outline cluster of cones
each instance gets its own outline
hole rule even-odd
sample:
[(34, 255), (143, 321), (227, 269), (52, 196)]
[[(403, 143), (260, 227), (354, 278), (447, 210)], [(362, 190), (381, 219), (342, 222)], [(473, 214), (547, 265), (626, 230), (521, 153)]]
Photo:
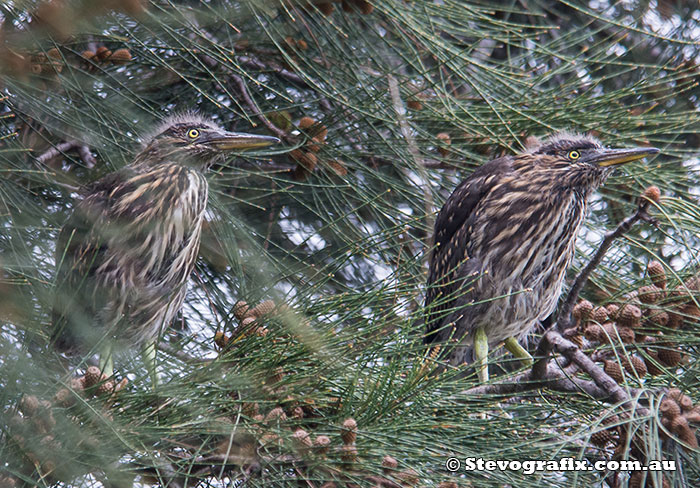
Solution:
[(117, 65), (121, 65), (126, 64), (132, 60), (132, 54), (128, 49), (122, 48), (112, 51), (105, 46), (98, 46), (95, 51), (90, 50), (86, 50), (81, 53), (82, 58), (87, 61), (97, 63), (109, 63)]
[[(697, 432), (697, 425), (700, 424), (700, 406), (694, 406), (690, 397), (683, 394), (678, 388), (672, 388), (664, 396), (659, 407), (659, 411), (661, 414), (661, 423), (665, 429), (681, 441), (686, 449), (698, 449)], [(668, 437), (667, 433), (662, 431), (662, 436)]]
[[(642, 465), (648, 464), (645, 434), (647, 429), (630, 429), (630, 424), (624, 421), (617, 415), (610, 415), (603, 419), (604, 428), (593, 433), (590, 438), (591, 444), (603, 449), (613, 446), (612, 459), (622, 460), (633, 459), (639, 460)], [(650, 472), (640, 471), (633, 471), (628, 481), (629, 488), (670, 488), (670, 483), (666, 477), (661, 475), (662, 484), (654, 484)], [(622, 415), (627, 418), (626, 414)]]
[[(297, 164), (293, 176), (296, 180), (301, 181), (305, 180), (319, 165), (319, 160), (318, 153), (325, 144), (328, 133), (327, 127), (311, 117), (306, 116), (301, 118), (297, 127), (299, 131), (307, 137), (302, 147), (291, 151), (288, 156)], [(335, 160), (327, 160), (322, 163), (339, 176), (345, 176), (348, 172), (346, 167), (341, 161)]]
[[(260, 324), (259, 319), (282, 310), (282, 308), (277, 306), (273, 300), (266, 300), (253, 307), (244, 301), (237, 301), (233, 308), (233, 313), (239, 324), (237, 338), (246, 337), (252, 335), (260, 337), (265, 337), (269, 332), (267, 328)], [(215, 334), (214, 341), (219, 348), (225, 349), (234, 342), (233, 336), (224, 334), (224, 332), (220, 331)]]
[[(117, 383), (103, 375), (97, 367), (91, 366), (82, 377), (71, 379), (70, 388), (63, 388), (56, 393), (52, 401), (46, 400), (39, 400), (35, 395), (26, 395), (21, 399), (17, 413), (9, 422), (10, 437), (30, 463), (39, 470), (43, 477), (52, 475), (60, 464), (60, 459), (56, 458), (64, 451), (60, 441), (53, 435), (57, 424), (53, 409), (66, 409), (75, 405), (78, 395), (85, 397), (101, 397), (104, 401), (105, 407), (111, 406), (117, 393), (125, 387), (128, 382), (126, 378)], [(13, 486), (8, 482), (0, 483), (0, 486)], [(82, 440), (90, 443), (90, 438)]]
[(593, 358), (603, 362), (605, 372), (620, 384), (629, 376), (641, 379), (647, 375), (660, 375), (666, 368), (673, 369), (680, 365), (683, 359), (683, 352), (670, 337), (670, 333), (682, 327), (686, 320), (699, 320), (700, 312), (691, 294), (699, 288), (700, 280), (693, 278), (674, 290), (666, 288), (668, 282), (663, 263), (652, 260), (648, 265), (647, 272), (652, 284), (642, 286), (629, 295), (624, 302), (595, 307), (590, 301), (582, 300), (574, 307), (573, 314), (577, 322), (576, 326), (564, 332), (564, 336), (581, 347), (599, 345), (612, 345), (610, 349), (595, 351)]

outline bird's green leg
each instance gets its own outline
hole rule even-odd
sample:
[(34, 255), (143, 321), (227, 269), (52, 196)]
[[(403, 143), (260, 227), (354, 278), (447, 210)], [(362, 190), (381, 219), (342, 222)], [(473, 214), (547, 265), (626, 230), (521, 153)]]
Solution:
[(101, 350), (99, 356), (99, 367), (102, 373), (109, 378), (113, 376), (113, 366), (112, 345), (110, 341), (106, 341)]
[(142, 351), (142, 356), (152, 382), (152, 388), (155, 389), (159, 381), (158, 375), (156, 369), (156, 341), (151, 341), (144, 344)]
[(481, 383), (485, 383), (489, 381), (488, 366), (488, 340), (483, 326), (476, 329), (474, 337), (474, 349), (477, 374)]
[(533, 358), (526, 349), (522, 347), (519, 343), (514, 337), (509, 337), (511, 338), (506, 339), (504, 345), (507, 350), (513, 354), (516, 358), (520, 360), (522, 365), (525, 367), (531, 367), (533, 363)]

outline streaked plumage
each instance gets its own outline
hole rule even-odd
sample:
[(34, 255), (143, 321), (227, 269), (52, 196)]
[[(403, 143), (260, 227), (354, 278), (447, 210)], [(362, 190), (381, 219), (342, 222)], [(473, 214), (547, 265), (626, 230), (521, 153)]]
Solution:
[(187, 282), (197, 258), (202, 224), (208, 196), (208, 184), (202, 172), (225, 150), (264, 146), (279, 141), (275, 138), (226, 132), (211, 121), (190, 113), (168, 119), (149, 137), (132, 164), (106, 176), (89, 186), (60, 234), (57, 247), (57, 288), (53, 319), (53, 339), (58, 349), (65, 352), (84, 352), (102, 340), (124, 347), (132, 347), (152, 341), (170, 324), (183, 303)]
[[(624, 151), (607, 150), (593, 137), (564, 133), (551, 137), (526, 153), (492, 160), (475, 171), (455, 189), (440, 211), (435, 224), (435, 247), (431, 256), (426, 301), (426, 344), (452, 343), (459, 347), (447, 347), (450, 365), (472, 362), (472, 348), (475, 330), (482, 328), (491, 347), (513, 336), (519, 338), (530, 332), (537, 322), (553, 312), (562, 288), (566, 272), (574, 255), (576, 238), (585, 217), (588, 198), (607, 178), (611, 165), (639, 158), (657, 151), (652, 148)], [(613, 154), (621, 155), (617, 160), (611, 159)]]

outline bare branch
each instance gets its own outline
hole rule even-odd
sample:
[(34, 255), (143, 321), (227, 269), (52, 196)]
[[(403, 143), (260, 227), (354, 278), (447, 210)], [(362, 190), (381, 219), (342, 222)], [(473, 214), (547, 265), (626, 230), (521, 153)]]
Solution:
[(641, 199), (634, 214), (626, 218), (612, 231), (606, 234), (596, 252), (588, 263), (576, 278), (559, 312), (557, 322), (555, 326), (560, 332), (574, 325), (571, 316), (571, 311), (590, 275), (598, 266), (615, 239), (623, 235), (630, 230), (632, 226), (641, 220), (654, 223), (656, 222), (648, 215), (649, 201), (645, 199)]
[(95, 158), (92, 155), (88, 146), (78, 141), (67, 141), (56, 145), (46, 151), (35, 158), (39, 163), (43, 164), (52, 159), (60, 155), (66, 155), (66, 153), (74, 149), (76, 149), (81, 159), (85, 164), (87, 168), (91, 168), (95, 166), (96, 162)]

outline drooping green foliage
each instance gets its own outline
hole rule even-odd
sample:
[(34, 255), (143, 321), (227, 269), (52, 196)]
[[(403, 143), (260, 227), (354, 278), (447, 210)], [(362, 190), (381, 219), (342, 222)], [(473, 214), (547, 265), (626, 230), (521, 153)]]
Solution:
[[(477, 379), (450, 374), (433, 376), (421, 342), (424, 286), (435, 213), (457, 183), (489, 158), (522, 150), (533, 139), (561, 129), (592, 133), (611, 146), (654, 145), (663, 151), (657, 158), (621, 169), (595, 197), (570, 277), (589, 260), (602, 235), (634, 210), (638, 196), (651, 184), (660, 187), (663, 198), (650, 210), (659, 224), (637, 224), (608, 254), (582, 294), (596, 305), (627, 301), (629, 293), (649, 283), (645, 265), (654, 258), (667, 265), (668, 290), (679, 287), (697, 272), (700, 225), (697, 199), (700, 116), (698, 110), (699, 17), (690, 2), (485, 2), (399, 0), (310, 4), (250, 1), (84, 1), (7, 1), (0, 7), (2, 90), (0, 152), (0, 475), (20, 486), (162, 486), (321, 486), (326, 482), (376, 486), (381, 476), (401, 485), (437, 486), (449, 480), (463, 486), (621, 486), (628, 473), (598, 472), (446, 471), (447, 457), (498, 459), (671, 459), (683, 468), (663, 475), (676, 487), (700, 483), (696, 451), (664, 438), (658, 396), (644, 402), (649, 414), (623, 417), (621, 407), (580, 395), (541, 387), (506, 399), (468, 395)], [(199, 110), (229, 129), (277, 135), (284, 144), (268, 151), (231, 158), (210, 171), (210, 204), (197, 268), (181, 319), (164, 335), (158, 359), (163, 381), (154, 391), (138, 356), (127, 350), (116, 359), (117, 378), (130, 381), (113, 395), (77, 383), (89, 360), (65, 366), (47, 344), (52, 302), (62, 291), (54, 287), (55, 239), (85, 184), (128, 163), (140, 147), (138, 138), (171, 112)], [(698, 404), (698, 321), (691, 308), (684, 308), (682, 328), (662, 330), (665, 348), (681, 351), (685, 360), (639, 382), (627, 375), (633, 396), (675, 386)], [(638, 436), (602, 447), (590, 443), (591, 433), (619, 424)], [(252, 306), (273, 299), (276, 310), (250, 321), (234, 304), (244, 300)], [(349, 417), (357, 422), (356, 439), (343, 423)], [(328, 436), (331, 448), (324, 454), (319, 437)]]

